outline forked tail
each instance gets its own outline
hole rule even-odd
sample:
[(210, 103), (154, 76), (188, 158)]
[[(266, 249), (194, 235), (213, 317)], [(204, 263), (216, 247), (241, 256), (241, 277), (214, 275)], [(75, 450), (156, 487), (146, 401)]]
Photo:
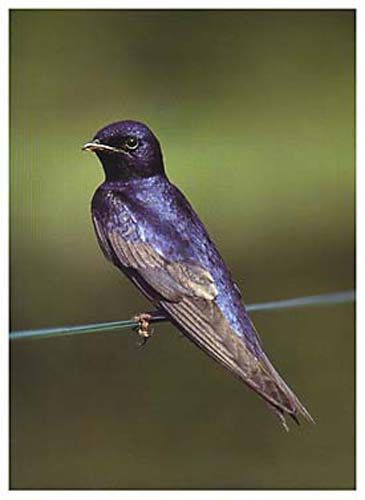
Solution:
[[(299, 426), (299, 421), (298, 417), (301, 416), (311, 423), (315, 423), (315, 421), (308, 411), (278, 373), (265, 354), (262, 359), (262, 367), (266, 373), (270, 378), (272, 382), (270, 391), (272, 396), (271, 401), (267, 401), (269, 408), (275, 412), (284, 428), (288, 431), (289, 428), (285, 418), (287, 413)], [(279, 405), (274, 405), (273, 400), (277, 401)]]

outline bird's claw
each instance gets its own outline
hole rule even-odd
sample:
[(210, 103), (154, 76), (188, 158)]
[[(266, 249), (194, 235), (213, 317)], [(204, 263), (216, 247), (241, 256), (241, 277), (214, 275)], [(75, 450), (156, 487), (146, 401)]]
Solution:
[(150, 338), (153, 332), (153, 328), (149, 325), (152, 318), (152, 315), (148, 313), (141, 313), (136, 315), (135, 315), (133, 319), (138, 325), (135, 330), (139, 336), (140, 340), (137, 345), (142, 348), (147, 342)]

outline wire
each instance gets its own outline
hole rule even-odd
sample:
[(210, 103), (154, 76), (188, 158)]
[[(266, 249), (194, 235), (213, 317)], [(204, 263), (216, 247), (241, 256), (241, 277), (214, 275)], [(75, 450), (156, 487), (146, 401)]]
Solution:
[(279, 309), (314, 306), (329, 305), (345, 303), (351, 302), (355, 302), (355, 290), (349, 290), (347, 291), (337, 292), (333, 293), (309, 296), (295, 298), (262, 303), (252, 304), (248, 305), (246, 310), (253, 311), (267, 311)]
[[(138, 323), (133, 320), (125, 320), (123, 321), (108, 322), (75, 326), (66, 326), (50, 328), (16, 331), (10, 332), (9, 337), (10, 340), (35, 339), (94, 333), (120, 330), (138, 327)], [(245, 308), (251, 312), (280, 310), (284, 309), (331, 305), (355, 302), (355, 290), (348, 290), (333, 293), (293, 298), (291, 299), (249, 304)], [(168, 321), (168, 317), (155, 315), (150, 322), (152, 323)]]

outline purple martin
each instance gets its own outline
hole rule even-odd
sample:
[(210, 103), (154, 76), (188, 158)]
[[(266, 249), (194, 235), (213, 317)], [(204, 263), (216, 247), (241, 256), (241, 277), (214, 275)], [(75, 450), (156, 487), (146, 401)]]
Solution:
[(156, 312), (138, 315), (140, 325), (139, 333), (145, 337), (149, 336), (149, 321), (155, 313), (163, 313), (186, 337), (261, 396), (288, 430), (285, 416), (290, 415), (297, 423), (300, 415), (313, 422), (312, 417), (277, 372), (264, 352), (262, 342), (245, 308), (239, 288), (232, 278), (230, 272), (200, 219), (184, 195), (166, 176), (161, 148), (158, 139), (147, 126), (139, 122), (126, 120), (110, 124), (102, 129), (82, 149), (95, 152), (102, 164), (105, 174), (105, 180), (97, 189), (92, 200), (92, 218), (98, 242), (106, 258), (128, 277), (154, 305)]

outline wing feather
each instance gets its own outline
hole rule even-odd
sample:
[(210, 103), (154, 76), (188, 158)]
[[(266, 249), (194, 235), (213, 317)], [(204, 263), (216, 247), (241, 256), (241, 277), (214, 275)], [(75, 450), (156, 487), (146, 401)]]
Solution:
[(126, 240), (116, 231), (112, 231), (108, 236), (111, 247), (114, 253), (124, 266), (136, 269), (149, 285), (153, 287), (163, 298), (175, 301), (185, 296), (202, 297), (206, 299), (211, 300), (215, 298), (218, 292), (213, 279), (209, 272), (197, 265), (169, 261), (153, 249), (149, 244), (142, 242), (134, 242)]
[(99, 234), (98, 239), (104, 243), (109, 242), (108, 254), (112, 254), (114, 260), (138, 273), (140, 283), (144, 281), (160, 298), (158, 302), (177, 326), (182, 329), (186, 336), (214, 359), (263, 397), (276, 412), (285, 424), (284, 413), (288, 413), (295, 418), (299, 413), (312, 420), (309, 414), (272, 366), (266, 355), (258, 357), (246, 346), (245, 342), (232, 328), (215, 301), (218, 291), (211, 274), (201, 267), (191, 263), (172, 262), (167, 259), (146, 242), (135, 242), (126, 239), (115, 229), (108, 234)]
[(162, 307), (180, 326), (188, 337), (201, 348), (238, 378), (243, 381), (260, 395), (277, 410), (295, 415), (298, 411), (308, 418), (308, 413), (299, 402), (296, 397), (282, 381), (278, 375), (274, 377), (272, 372), (267, 367), (272, 365), (265, 356), (264, 361), (255, 357), (248, 349), (243, 342), (232, 329), (215, 303), (208, 308), (204, 300), (185, 299), (176, 303), (161, 303)]

